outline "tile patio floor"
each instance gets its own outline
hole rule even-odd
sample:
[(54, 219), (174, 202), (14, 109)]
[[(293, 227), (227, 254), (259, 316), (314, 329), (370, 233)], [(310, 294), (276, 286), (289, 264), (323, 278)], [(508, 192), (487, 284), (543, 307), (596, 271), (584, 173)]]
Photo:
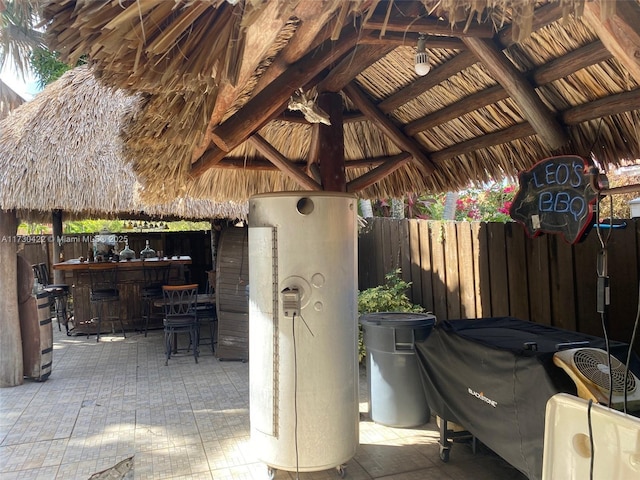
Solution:
[[(248, 363), (219, 361), (203, 346), (198, 365), (191, 356), (176, 356), (165, 368), (161, 331), (149, 332), (149, 336), (131, 332), (124, 340), (121, 336), (103, 336), (99, 344), (92, 338), (67, 336), (54, 326), (54, 349), (52, 375), (47, 381), (39, 383), (28, 380), (22, 386), (0, 389), (0, 475), (2, 479), (84, 480), (130, 456), (134, 456), (134, 466), (125, 479), (239, 479), (268, 480), (267, 467), (257, 460), (250, 445)], [(416, 429), (388, 428), (372, 422), (365, 416), (368, 408), (366, 376), (360, 375), (361, 401), (360, 444), (354, 458), (348, 462), (345, 478), (355, 480), (375, 479), (394, 480), (524, 480), (524, 476), (484, 447), (474, 455), (468, 445), (454, 444), (449, 463), (440, 462), (437, 427), (433, 422)], [(299, 479), (340, 479), (335, 470), (300, 474)], [(276, 480), (297, 478), (295, 472), (277, 471)]]

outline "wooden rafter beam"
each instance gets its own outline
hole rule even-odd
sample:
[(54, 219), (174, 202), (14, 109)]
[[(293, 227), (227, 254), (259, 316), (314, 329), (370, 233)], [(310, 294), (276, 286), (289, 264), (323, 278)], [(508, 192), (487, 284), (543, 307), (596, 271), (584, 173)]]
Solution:
[(259, 134), (253, 134), (248, 140), (256, 149), (280, 170), (304, 188), (311, 190), (322, 190), (322, 187), (314, 180), (308, 176), (293, 163), (285, 157)]
[(423, 33), (426, 35), (443, 35), (451, 37), (458, 37), (462, 38), (467, 37), (492, 38), (494, 34), (492, 25), (488, 23), (482, 25), (477, 23), (473, 22), (467, 26), (463, 25), (456, 25), (452, 28), (449, 22), (429, 17), (417, 17), (409, 22), (406, 17), (396, 18), (392, 17), (387, 19), (382, 15), (374, 15), (362, 25), (364, 30), (384, 30), (387, 32), (397, 32), (404, 33), (408, 32)]
[[(537, 87), (542, 86), (567, 76), (589, 66), (606, 61), (613, 56), (598, 39), (561, 57), (542, 65), (527, 75)], [(403, 130), (407, 135), (412, 136), (486, 106), (508, 98), (508, 94), (499, 84), (484, 90), (468, 96), (461, 100), (424, 117), (415, 120), (406, 125)], [(309, 124), (303, 115), (297, 112), (287, 112), (277, 118), (280, 120), (296, 123)], [(361, 112), (350, 112), (344, 114), (343, 119), (344, 123), (360, 122), (367, 119)], [(384, 107), (384, 101), (378, 107)]]
[(384, 133), (403, 151), (411, 153), (413, 160), (423, 173), (427, 175), (434, 171), (434, 165), (427, 155), (414, 140), (408, 137), (382, 112), (374, 105), (356, 85), (353, 81), (343, 89), (344, 93), (350, 98), (359, 110), (369, 117), (370, 121)]
[(495, 145), (507, 143), (522, 138), (537, 134), (529, 123), (525, 122), (488, 134), (474, 138), (468, 141), (459, 143), (439, 151), (431, 153), (431, 157), (435, 163), (437, 163), (478, 150), (488, 148)]
[(463, 51), (448, 61), (432, 70), (427, 76), (420, 77), (403, 89), (387, 98), (378, 104), (378, 108), (385, 113), (389, 113), (454, 75), (476, 63), (477, 59), (471, 52)]
[(329, 41), (325, 42), (320, 50), (311, 52), (293, 65), (256, 95), (248, 101), (242, 109), (219, 126), (211, 134), (211, 138), (217, 145), (193, 163), (191, 170), (192, 175), (198, 176), (224, 158), (227, 152), (231, 151), (283, 110), (294, 91), (307, 83), (333, 62), (339, 59), (356, 45), (358, 38), (358, 31), (352, 27), (347, 27), (343, 31), (339, 41), (335, 42)]
[[(412, 136), (469, 113), (508, 98), (509, 94), (499, 84), (468, 96), (463, 99), (424, 117), (415, 120), (407, 124), (403, 130), (407, 135)], [(552, 82), (591, 65), (605, 61), (612, 57), (600, 41), (595, 41), (564, 56), (540, 66), (533, 73), (529, 75), (536, 86), (541, 86)]]
[(608, 116), (615, 115), (634, 110), (638, 110), (640, 103), (640, 88), (633, 90), (624, 92), (606, 97), (581, 105), (569, 109), (562, 113), (561, 117), (564, 123), (568, 125), (576, 125), (588, 121)]
[[(274, 120), (298, 124), (309, 124), (309, 122), (304, 116), (301, 112), (296, 111), (292, 111), (286, 110), (281, 114), (277, 116)], [(351, 123), (358, 122), (366, 120), (366, 118), (362, 113), (358, 112), (343, 112), (343, 123)]]
[[(531, 25), (531, 30), (534, 31), (538, 30), (555, 22), (564, 16), (563, 5), (559, 2), (554, 2), (546, 5), (535, 10), (534, 13)], [(509, 25), (503, 29), (498, 33), (498, 40), (502, 45), (506, 47), (515, 43), (513, 36), (513, 25)]]
[(478, 109), (508, 98), (508, 93), (499, 84), (468, 96), (431, 114), (409, 123), (403, 128), (405, 134), (412, 136), (435, 127), (439, 125), (460, 117)]
[(614, 4), (616, 10), (612, 17), (602, 21), (601, 16), (601, 10), (599, 2), (585, 2), (584, 9), (584, 16), (588, 23), (596, 32), (603, 43), (625, 68), (636, 82), (640, 84), (640, 5), (635, 1), (619, 1)]
[[(405, 104), (450, 77), (475, 64), (478, 60), (476, 56), (462, 52), (430, 72), (427, 76), (419, 78), (403, 89), (389, 97), (379, 104), (379, 108), (386, 113), (388, 113)], [(532, 30), (534, 31), (552, 23), (562, 17), (562, 9), (554, 4), (549, 4), (539, 9), (535, 12), (532, 24)], [(502, 48), (506, 48), (515, 43), (512, 37), (512, 27), (508, 26), (498, 36), (499, 41)], [(466, 50), (466, 44), (460, 40)]]
[(316, 88), (318, 92), (338, 92), (364, 70), (388, 54), (397, 47), (390, 45), (357, 45), (354, 49), (341, 60), (336, 67), (332, 68), (325, 78), (318, 83)]
[[(568, 109), (561, 114), (561, 118), (566, 125), (571, 126), (588, 121), (637, 109), (637, 105), (640, 104), (640, 88), (607, 97), (575, 107)], [(478, 150), (501, 144), (505, 144), (515, 140), (537, 134), (529, 123), (520, 123), (502, 130), (495, 132), (460, 143), (439, 151), (431, 153), (431, 159), (436, 164), (443, 161)]]
[(407, 151), (391, 158), (368, 172), (347, 183), (347, 192), (354, 193), (358, 192), (379, 181), (405, 165), (411, 161), (411, 155)]
[[(386, 32), (383, 37), (379, 31), (371, 31), (360, 39), (359, 45), (392, 45), (396, 47), (403, 46), (408, 46), (415, 47), (417, 43), (419, 33), (412, 33)], [(436, 37), (428, 37), (425, 41), (425, 47), (429, 49), (438, 49), (465, 50), (466, 46), (459, 38), (442, 36)]]
[(259, 78), (254, 89), (254, 95), (262, 90), (282, 74), (292, 64), (298, 61), (311, 49), (321, 43), (331, 38), (332, 26), (328, 23), (335, 12), (325, 8), (325, 4), (316, 0), (306, 0), (297, 4), (295, 12), (300, 19), (301, 23), (291, 39), (287, 44), (278, 54), (274, 60)]
[[(248, 159), (236, 157), (231, 158), (227, 157), (215, 166), (216, 169), (238, 169), (252, 171), (278, 171), (279, 169), (271, 162), (262, 158), (256, 158)], [(387, 157), (375, 157), (355, 160), (345, 161), (345, 168), (347, 171), (357, 169), (368, 169), (375, 168), (380, 165), (389, 161), (397, 161), (399, 156), (389, 156)], [(298, 161), (296, 162), (289, 160), (294, 167), (303, 171), (305, 168), (305, 164)], [(402, 153), (401, 156), (407, 155), (406, 153)]]
[(598, 39), (565, 55), (556, 59), (550, 61), (536, 68), (531, 77), (534, 85), (541, 86), (566, 77), (582, 69), (606, 61), (613, 56)]
[(292, 94), (299, 88), (303, 86), (335, 61), (341, 58), (356, 45), (358, 37), (358, 31), (351, 27), (346, 27), (338, 42), (326, 41), (320, 49), (309, 53), (293, 65), (245, 104), (243, 108), (213, 131), (212, 138), (221, 149), (229, 151), (236, 147), (250, 135), (260, 128), (278, 113), (283, 110)]
[(553, 150), (557, 149), (566, 144), (569, 140), (562, 125), (557, 121), (539, 97), (532, 86), (500, 50), (487, 41), (476, 38), (464, 38), (463, 40), (470, 51), (474, 53), (492, 75), (504, 88), (519, 107), (523, 115), (549, 147)]
[[(273, 3), (268, 5), (259, 12), (260, 19), (249, 26), (244, 34), (246, 44), (243, 50), (236, 83), (224, 81), (220, 85), (215, 104), (203, 139), (200, 144), (192, 153), (192, 160), (199, 158), (211, 142), (210, 133), (212, 128), (220, 122), (228, 109), (238, 97), (253, 74), (270, 45), (274, 41), (284, 25), (285, 20), (281, 15), (277, 4)], [(232, 21), (237, 22), (237, 17)]]

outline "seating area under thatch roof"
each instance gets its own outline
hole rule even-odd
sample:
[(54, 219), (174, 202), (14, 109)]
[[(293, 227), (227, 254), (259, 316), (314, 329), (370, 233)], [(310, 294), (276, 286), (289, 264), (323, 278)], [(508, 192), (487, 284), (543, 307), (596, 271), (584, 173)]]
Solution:
[[(346, 190), (364, 197), (395, 196), (411, 191), (446, 191), (514, 175), (553, 154), (572, 153), (594, 159), (602, 170), (640, 158), (640, 63), (635, 53), (640, 47), (640, 3), (636, 0), (624, 1), (542, 0), (497, 0), (469, 3), (451, 0), (253, 1), (208, 1), (144, 2), (125, 0), (100, 3), (50, 0), (44, 5), (48, 43), (71, 62), (86, 54), (103, 83), (145, 95), (140, 112), (124, 132), (125, 154), (148, 187), (144, 194), (169, 198), (187, 190), (196, 197), (242, 201), (259, 192), (305, 189), (328, 189), (322, 178), (334, 152), (326, 148), (343, 140), (344, 165)], [(431, 72), (420, 77), (414, 69), (417, 40), (423, 34)], [(328, 115), (332, 125), (314, 123)]]

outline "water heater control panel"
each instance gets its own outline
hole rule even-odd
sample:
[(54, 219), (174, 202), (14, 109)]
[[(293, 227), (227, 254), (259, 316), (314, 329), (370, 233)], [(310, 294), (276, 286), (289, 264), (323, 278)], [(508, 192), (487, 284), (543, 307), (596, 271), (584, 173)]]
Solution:
[(301, 294), (299, 290), (295, 288), (285, 288), (281, 293), (283, 312), (285, 317), (289, 317), (300, 316)]

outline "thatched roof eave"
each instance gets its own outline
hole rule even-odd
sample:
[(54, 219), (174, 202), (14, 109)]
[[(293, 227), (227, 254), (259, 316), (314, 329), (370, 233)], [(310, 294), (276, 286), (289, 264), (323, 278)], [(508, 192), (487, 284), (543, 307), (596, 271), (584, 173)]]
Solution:
[[(109, 85), (146, 95), (144, 104), (123, 135), (127, 155), (145, 186), (145, 196), (168, 198), (189, 192), (196, 196), (244, 201), (252, 194), (277, 190), (303, 190), (319, 180), (314, 172), (322, 161), (316, 128), (291, 109), (315, 104), (317, 92), (339, 92), (343, 101), (344, 156), (348, 190), (362, 197), (395, 196), (414, 190), (441, 191), (517, 175), (519, 171), (548, 156), (565, 153), (579, 154), (591, 159), (604, 170), (640, 159), (640, 60), (632, 54), (640, 49), (640, 1), (520, 0), (469, 2), (434, 0), (317, 2), (226, 1), (194, 2), (183, 0), (142, 4), (132, 0), (108, 3), (98, 12), (87, 2), (50, 0), (44, 8), (50, 45), (71, 61), (87, 51), (98, 75)], [(413, 69), (418, 35), (424, 34), (431, 72), (421, 77)], [(256, 134), (263, 149), (256, 148)]]
[(126, 157), (122, 132), (126, 125), (133, 120), (144, 102), (143, 97), (105, 86), (95, 76), (89, 67), (83, 66), (68, 72), (29, 102), (12, 111), (9, 117), (0, 122), (0, 208), (19, 210), (22, 218), (36, 219), (53, 210), (64, 210), (66, 218), (148, 216), (154, 218), (173, 217), (189, 219), (246, 218), (247, 204), (227, 202), (215, 202), (210, 199), (195, 199), (185, 195), (163, 201), (143, 201), (141, 192), (144, 188)]

